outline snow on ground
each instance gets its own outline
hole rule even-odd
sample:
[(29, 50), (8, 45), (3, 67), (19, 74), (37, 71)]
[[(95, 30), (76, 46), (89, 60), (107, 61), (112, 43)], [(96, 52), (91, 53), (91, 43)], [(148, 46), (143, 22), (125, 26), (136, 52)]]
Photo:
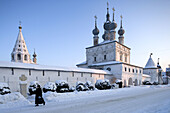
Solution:
[[(46, 102), (45, 106), (41, 105), (38, 107), (34, 107), (34, 100), (35, 96), (30, 96), (26, 99), (21, 95), (19, 93), (13, 93), (8, 95), (0, 96), (0, 113), (28, 113), (32, 112), (41, 113), (47, 113), (45, 112), (54, 113), (56, 112), (61, 113), (88, 113), (115, 113), (113, 112), (118, 113), (116, 112), (123, 113), (156, 113), (154, 112), (161, 113), (166, 113), (170, 112), (170, 85), (159, 85), (157, 86), (133, 86), (130, 88), (124, 88), (108, 90), (99, 90), (82, 92), (60, 93), (50, 92), (43, 94), (43, 96)], [(13, 97), (14, 95), (12, 94), (17, 94), (18, 98), (16, 99), (15, 99), (17, 96)], [(12, 95), (13, 95), (10, 97), (14, 99), (9, 99), (9, 95)], [(28, 98), (30, 102), (27, 101)], [(1, 103), (2, 101), (3, 99), (3, 104)], [(17, 105), (15, 104), (18, 103)]]

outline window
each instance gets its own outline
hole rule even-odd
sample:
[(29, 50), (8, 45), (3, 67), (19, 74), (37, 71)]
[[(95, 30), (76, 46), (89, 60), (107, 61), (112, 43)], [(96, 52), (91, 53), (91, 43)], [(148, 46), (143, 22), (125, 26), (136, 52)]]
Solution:
[(43, 77), (45, 74), (43, 69), (43, 71)]
[(96, 61), (96, 57), (94, 57), (94, 61)]
[(127, 54), (125, 54), (125, 62), (127, 62)]
[(25, 55), (24, 58), (25, 61), (27, 61), (27, 55)]
[(83, 73), (81, 73), (81, 77), (83, 77)]
[(99, 73), (99, 77), (100, 79), (100, 75)]
[(19, 47), (21, 46), (19, 45), (18, 45)]
[(121, 51), (120, 54), (120, 61), (123, 61), (123, 55)]
[(38, 77), (36, 77), (36, 81), (38, 81)]
[(67, 78), (67, 83), (68, 81), (68, 76)]
[(141, 73), (142, 73), (141, 69), (140, 72)]
[(31, 75), (31, 70), (29, 70), (29, 75)]
[(134, 70), (133, 68), (133, 72), (134, 74)]
[(104, 60), (106, 60), (106, 55), (104, 55)]
[(58, 71), (58, 76), (60, 76), (60, 71)]
[(138, 70), (136, 68), (136, 73), (138, 73)]
[(92, 74), (89, 76), (92, 77)]
[(12, 60), (14, 60), (14, 55), (12, 53)]
[(74, 72), (72, 72), (72, 77), (74, 77)]
[(5, 76), (3, 76), (4, 82), (6, 81), (5, 78)]
[(109, 67), (105, 70), (111, 71), (111, 68)]
[(129, 67), (129, 71), (130, 73), (130, 69)]
[(11, 72), (12, 70), (12, 75), (14, 75), (14, 69), (12, 67)]
[(127, 71), (127, 68), (125, 66), (125, 71)]
[(22, 46), (25, 48), (25, 45)]
[(21, 60), (21, 54), (17, 54), (17, 60)]

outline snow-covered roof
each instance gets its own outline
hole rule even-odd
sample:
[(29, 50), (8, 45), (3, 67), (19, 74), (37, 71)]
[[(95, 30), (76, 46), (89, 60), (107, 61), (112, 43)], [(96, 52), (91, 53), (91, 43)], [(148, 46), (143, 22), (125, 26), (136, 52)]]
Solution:
[(22, 63), (14, 62), (10, 62), (0, 61), (0, 67), (11, 68), (21, 68), (28, 69), (43, 70), (56, 70), (63, 71), (78, 72), (82, 72), (91, 73), (106, 74), (111, 74), (109, 71), (105, 70), (90, 69), (84, 68), (67, 67), (51, 66), (44, 65), (34, 64)]
[(146, 65), (145, 64), (145, 68), (157, 68), (157, 67), (154, 62), (152, 58), (150, 57)]
[(141, 75), (144, 77), (146, 77), (150, 78), (152, 76), (145, 74)]
[(92, 64), (89, 66), (99, 66), (111, 64), (121, 64), (123, 62), (115, 61), (108, 61), (110, 62), (105, 62)]
[(88, 63), (85, 61), (76, 65), (84, 65)]

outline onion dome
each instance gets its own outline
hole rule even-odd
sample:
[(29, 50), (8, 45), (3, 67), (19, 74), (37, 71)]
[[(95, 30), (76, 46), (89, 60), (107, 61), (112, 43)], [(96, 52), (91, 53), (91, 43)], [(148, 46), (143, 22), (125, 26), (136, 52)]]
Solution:
[(112, 7), (113, 13), (113, 20), (110, 25), (110, 29), (112, 30), (116, 29), (117, 25), (117, 24), (114, 20), (114, 13), (115, 9), (113, 8)]
[(107, 1), (107, 9), (106, 22), (105, 22), (103, 27), (104, 27), (105, 30), (110, 30), (110, 26), (111, 28), (110, 24), (111, 24), (109, 11), (108, 5), (109, 5)]
[(92, 31), (94, 35), (98, 35), (99, 33), (99, 29), (97, 27), (97, 17), (95, 15), (95, 29), (92, 30), (94, 31)]
[(123, 18), (121, 14), (121, 25), (119, 31), (118, 29), (118, 33), (120, 36), (124, 34), (125, 32), (125, 31), (122, 26), (122, 18)]

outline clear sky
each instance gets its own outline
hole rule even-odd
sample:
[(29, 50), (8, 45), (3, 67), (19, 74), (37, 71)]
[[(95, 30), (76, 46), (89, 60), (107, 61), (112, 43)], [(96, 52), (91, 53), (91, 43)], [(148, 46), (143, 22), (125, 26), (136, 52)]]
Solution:
[[(29, 52), (32, 56), (35, 47), (37, 55), (38, 63), (40, 64), (60, 66), (73, 67), (78, 63), (84, 62), (86, 58), (86, 54), (85, 48), (93, 45), (93, 36), (92, 31), (94, 28), (94, 18), (95, 14), (98, 17), (97, 22), (98, 27), (100, 31), (99, 37), (101, 43), (102, 39), (102, 36), (104, 32), (103, 25), (106, 20), (106, 16), (107, 0), (0, 0), (0, 61), (10, 61), (11, 57), (10, 55), (14, 46), (19, 31), (18, 27), (19, 25), (19, 21), (22, 21), (22, 32)], [(131, 48), (131, 64), (137, 65), (143, 67), (145, 66), (149, 57), (150, 53), (154, 53), (152, 57), (155, 63), (157, 63), (157, 58), (160, 58), (160, 63), (164, 70), (170, 63), (170, 0), (108, 0), (109, 4), (109, 11), (112, 18), (112, 8), (115, 7), (115, 20), (118, 25), (116, 32), (120, 27), (120, 15), (123, 14), (123, 27), (125, 30), (125, 45)], [(118, 35), (116, 36), (117, 40), (118, 40)]]

